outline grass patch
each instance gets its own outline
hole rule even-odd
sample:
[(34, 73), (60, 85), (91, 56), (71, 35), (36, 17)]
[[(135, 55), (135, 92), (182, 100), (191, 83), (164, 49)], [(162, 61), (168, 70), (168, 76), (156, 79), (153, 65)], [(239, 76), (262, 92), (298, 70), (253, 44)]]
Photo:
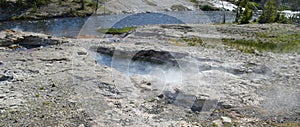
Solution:
[(201, 38), (183, 38), (182, 40), (185, 42), (187, 42), (189, 46), (204, 46), (205, 44)]
[(243, 52), (248, 53), (254, 53), (255, 50), (260, 51), (269, 51), (277, 53), (294, 53), (292, 52), (300, 53), (300, 32), (284, 32), (268, 31), (266, 32), (259, 32), (255, 33), (254, 38), (242, 39), (222, 39), (224, 44), (231, 47), (235, 48)]
[(99, 29), (98, 32), (108, 34), (118, 35), (122, 34), (127, 33), (136, 29), (136, 27), (126, 27), (124, 28), (110, 28), (106, 29), (108, 28), (104, 29)]
[(254, 50), (261, 51), (268, 51), (280, 53), (295, 52), (300, 53), (300, 43), (299, 38), (285, 38), (286, 35), (285, 35), (281, 37), (277, 37), (269, 40), (259, 39), (256, 40), (252, 39), (247, 40), (243, 39), (221, 39), (223, 40), (223, 44), (233, 47), (243, 52), (248, 53), (253, 53), (256, 51)]
[(277, 127), (299, 127), (300, 125), (300, 123), (292, 122), (286, 122), (288, 123), (276, 124)]
[(190, 0), (190, 2), (197, 4), (198, 4), (198, 1), (196, 0)]

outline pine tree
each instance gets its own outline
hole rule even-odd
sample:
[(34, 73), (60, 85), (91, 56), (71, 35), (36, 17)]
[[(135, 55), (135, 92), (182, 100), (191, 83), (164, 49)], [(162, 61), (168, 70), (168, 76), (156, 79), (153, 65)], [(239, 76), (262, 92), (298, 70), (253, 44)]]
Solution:
[(262, 13), (260, 17), (259, 18), (259, 23), (274, 23), (276, 20), (276, 18), (278, 15), (277, 9), (278, 10), (276, 6), (276, 0), (267, 0), (264, 6), (263, 12)]
[(253, 12), (250, 8), (250, 6), (247, 2), (247, 4), (244, 11), (243, 10), (243, 14), (240, 22), (241, 24), (245, 24), (249, 23), (249, 20), (251, 20), (253, 15)]
[(248, 1), (250, 0), (238, 0), (237, 2), (238, 8), (236, 10), (236, 18), (235, 22), (243, 24), (250, 23), (248, 22), (252, 19), (253, 13), (253, 8), (254, 8), (252, 4)]

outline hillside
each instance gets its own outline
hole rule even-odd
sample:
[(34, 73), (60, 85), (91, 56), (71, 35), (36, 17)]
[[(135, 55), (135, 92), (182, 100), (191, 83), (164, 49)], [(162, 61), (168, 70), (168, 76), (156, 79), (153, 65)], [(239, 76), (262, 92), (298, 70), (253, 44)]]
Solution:
[[(84, 3), (85, 7), (83, 10), (81, 7), (81, 0), (44, 0), (38, 4), (26, 1), (36, 1), (34, 0), (26, 0), (20, 3), (15, 0), (5, 0), (0, 3), (0, 20), (7, 20), (30, 19), (40, 19), (58, 17), (70, 17), (85, 16), (95, 14), (114, 14), (135, 13), (155, 12), (168, 11), (187, 11), (196, 10), (201, 8), (203, 4), (204, 10), (220, 10), (220, 2), (216, 1), (216, 0), (208, 2), (204, 0), (200, 0), (200, 2), (197, 2), (189, 0), (135, 0), (126, 0), (126, 3), (122, 0), (99, 0), (97, 11), (97, 13), (95, 13), (96, 7), (97, 5), (96, 0), (85, 0)], [(228, 5), (228, 10), (232, 10), (232, 5)], [(225, 6), (230, 3), (225, 2)]]
[(128, 0), (125, 2), (122, 0), (109, 0), (106, 4), (106, 8), (112, 13), (132, 13), (147, 12), (166, 11), (176, 11), (191, 10), (195, 10), (194, 3), (193, 3), (188, 0), (144, 0)]
[(81, 1), (79, 0), (40, 0), (38, 4), (33, 0), (35, 2), (29, 2), (32, 0), (27, 0), (20, 3), (17, 2), (19, 1), (11, 0), (5, 0), (1, 2), (0, 3), (0, 21), (3, 20), (13, 20), (24, 19), (22, 20), (31, 19), (42, 19), (46, 18), (63, 17), (70, 17), (85, 16), (93, 14), (94, 11), (96, 7), (96, 2), (85, 0), (84, 3), (84, 9), (81, 8)]

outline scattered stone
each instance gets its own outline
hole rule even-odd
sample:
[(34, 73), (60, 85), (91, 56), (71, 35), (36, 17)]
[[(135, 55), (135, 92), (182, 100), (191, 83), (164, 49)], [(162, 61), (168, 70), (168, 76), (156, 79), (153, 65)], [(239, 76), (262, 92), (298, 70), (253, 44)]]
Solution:
[(6, 94), (0, 94), (0, 99), (6, 97)]
[(77, 127), (85, 127), (84, 124), (81, 124)]
[(231, 118), (223, 116), (221, 116), (222, 122), (225, 123), (232, 123), (232, 122)]
[(258, 56), (262, 56), (262, 52), (261, 54), (257, 49), (256, 51), (255, 49), (254, 54)]
[(219, 118), (218, 120), (214, 120), (213, 122), (213, 126), (216, 127), (222, 127), (222, 125), (223, 125), (221, 120)]
[(78, 52), (77, 50), (77, 54), (80, 55), (87, 55), (88, 53), (86, 49), (82, 48), (81, 49), (80, 48)]
[(78, 55), (87, 55), (87, 52), (77, 52)]

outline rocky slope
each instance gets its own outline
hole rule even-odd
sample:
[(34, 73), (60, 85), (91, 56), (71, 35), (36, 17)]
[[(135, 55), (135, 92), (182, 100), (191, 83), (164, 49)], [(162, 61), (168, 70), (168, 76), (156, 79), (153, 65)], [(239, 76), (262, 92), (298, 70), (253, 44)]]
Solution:
[[(162, 1), (156, 0), (128, 0), (125, 2), (121, 0), (99, 0), (98, 11), (95, 13), (96, 5), (96, 0), (85, 0), (85, 9), (82, 11), (81, 6), (80, 0), (53, 0), (49, 1), (46, 5), (40, 5), (34, 8), (30, 6), (25, 3), (23, 5), (19, 5), (13, 0), (6, 0), (8, 1), (3, 8), (0, 4), (0, 21), (3, 20), (34, 19), (41, 19), (57, 17), (68, 17), (85, 16), (95, 14), (114, 14), (135, 13), (157, 12), (172, 11), (186, 11), (197, 10), (198, 8), (195, 3), (188, 0), (166, 0)], [(215, 5), (205, 1), (201, 1), (198, 5), (208, 5), (212, 6)]]
[[(7, 31), (0, 32), (0, 126), (133, 126), (257, 126), (271, 126), (290, 125), (299, 126), (299, 83), (300, 75), (299, 70), (300, 56), (296, 53), (282, 53), (260, 52), (249, 54), (223, 45), (219, 36), (226, 38), (241, 38), (245, 37), (257, 29), (271, 26), (235, 26), (225, 25), (221, 26), (205, 25), (163, 25), (161, 26), (151, 26), (139, 28), (125, 38), (71, 39), (64, 39), (51, 37), (42, 34)], [(130, 74), (118, 68), (122, 61), (130, 68), (131, 63), (141, 62), (144, 66), (157, 65), (147, 74)], [(183, 37), (198, 37), (202, 38), (205, 43), (210, 43), (211, 45), (188, 46), (185, 41), (177, 40)], [(111, 56), (111, 67), (101, 64), (102, 59), (98, 60), (99, 54)], [(114, 39), (115, 43), (109, 42)]]
[(34, 20), (50, 18), (65, 17), (72, 17), (85, 16), (92, 15), (94, 12), (96, 7), (96, 3), (91, 1), (85, 1), (85, 10), (81, 9), (81, 5), (80, 1), (76, 0), (53, 0), (49, 1), (44, 5), (36, 5), (36, 7), (35, 7), (30, 3), (23, 1), (23, 5), (19, 5), (15, 0), (7, 0), (7, 3), (3, 3), (6, 5), (1, 5), (0, 8), (0, 13), (1, 13), (0, 17), (0, 21), (15, 20)]
[(177, 1), (171, 0), (166, 0), (162, 1), (158, 0), (129, 0), (125, 2), (124, 2), (121, 0), (109, 0), (105, 5), (106, 9), (111, 13), (118, 13), (116, 14), (125, 13), (140, 13), (151, 12), (170, 11), (180, 11), (195, 10), (194, 3), (193, 3), (188, 0), (175, 0)]

